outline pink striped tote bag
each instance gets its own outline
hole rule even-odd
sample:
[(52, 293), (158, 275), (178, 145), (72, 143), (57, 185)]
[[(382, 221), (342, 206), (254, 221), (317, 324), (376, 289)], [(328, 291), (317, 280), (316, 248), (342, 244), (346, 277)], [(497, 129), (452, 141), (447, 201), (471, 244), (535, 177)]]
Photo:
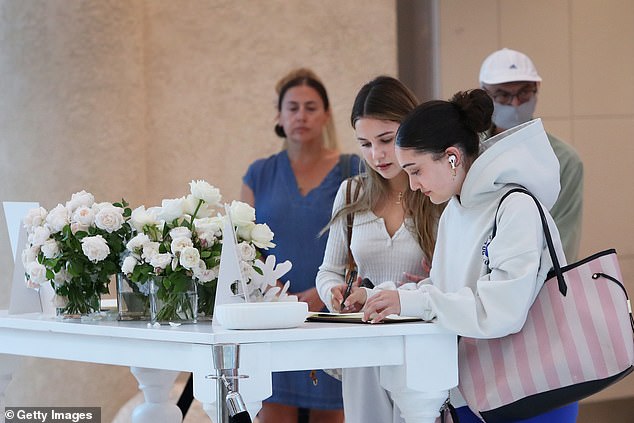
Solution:
[(634, 370), (634, 322), (628, 297), (624, 287), (615, 249), (602, 251), (573, 264), (560, 267), (541, 204), (531, 193), (521, 188), (514, 188), (501, 199), (514, 192), (525, 192), (535, 200), (541, 215), (546, 239), (554, 266), (530, 310), (525, 324), (520, 332), (497, 339), (461, 338), (459, 344), (459, 388), (471, 409), (482, 417), (486, 423), (504, 422), (526, 419), (592, 395), (620, 380)]

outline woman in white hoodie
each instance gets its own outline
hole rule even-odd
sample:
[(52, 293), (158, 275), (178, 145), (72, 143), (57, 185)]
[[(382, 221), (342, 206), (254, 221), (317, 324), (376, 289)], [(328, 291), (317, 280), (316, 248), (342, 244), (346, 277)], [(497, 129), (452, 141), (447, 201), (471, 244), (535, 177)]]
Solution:
[[(378, 292), (367, 300), (364, 310), (366, 319), (377, 322), (392, 313), (422, 317), (466, 337), (481, 338), (501, 337), (519, 331), (524, 324), (528, 311), (541, 287), (552, 264), (545, 241), (541, 220), (533, 199), (523, 193), (513, 193), (504, 200), (497, 213), (497, 232), (494, 238), (490, 238), (498, 205), (503, 195), (512, 188), (522, 186), (534, 194), (540, 201), (545, 211), (551, 208), (559, 194), (559, 166), (540, 121), (535, 120), (516, 127), (481, 143), (479, 135), (490, 127), (493, 105), (487, 93), (480, 89), (458, 93), (449, 101), (431, 101), (418, 106), (402, 123), (398, 131), (396, 155), (401, 167), (408, 173), (411, 188), (426, 194), (434, 204), (448, 203), (440, 219), (430, 276), (418, 283), (416, 289)], [(576, 421), (578, 407), (575, 403), (521, 422), (550, 422), (567, 423)], [(458, 407), (461, 423), (480, 422), (479, 418), (466, 407), (458, 391), (454, 390), (451, 401)], [(548, 223), (560, 260), (565, 262), (557, 229), (550, 215), (546, 212)], [(396, 402), (402, 409), (408, 407), (395, 397)]]

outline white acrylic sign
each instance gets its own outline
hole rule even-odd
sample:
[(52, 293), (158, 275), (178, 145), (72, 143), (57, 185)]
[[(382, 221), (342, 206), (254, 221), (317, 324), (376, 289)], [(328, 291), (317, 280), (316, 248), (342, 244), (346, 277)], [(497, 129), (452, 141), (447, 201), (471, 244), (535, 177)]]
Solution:
[[(247, 293), (247, 284), (242, 274), (240, 264), (237, 247), (237, 239), (234, 226), (231, 220), (229, 206), (225, 204), (225, 212), (223, 232), (223, 243), (221, 253), (218, 279), (216, 291), (215, 303), (214, 307), (223, 304), (249, 302), (248, 295), (242, 296), (234, 294), (231, 289), (231, 285), (238, 281), (241, 283), (243, 292)], [(216, 324), (214, 319), (213, 323)]]
[(34, 312), (42, 312), (42, 307), (38, 291), (27, 287), (25, 283), (25, 271), (21, 256), (21, 252), (25, 248), (27, 241), (27, 234), (25, 229), (22, 224), (22, 220), (29, 210), (33, 208), (39, 207), (39, 203), (23, 202), (3, 202), (6, 221), (14, 259), (14, 267), (9, 307), (9, 314), (14, 314)]
[(14, 262), (17, 258), (18, 238), (20, 229), (22, 229), (22, 220), (29, 210), (39, 207), (39, 203), (35, 202), (5, 202), (3, 204), (8, 233), (13, 254)]

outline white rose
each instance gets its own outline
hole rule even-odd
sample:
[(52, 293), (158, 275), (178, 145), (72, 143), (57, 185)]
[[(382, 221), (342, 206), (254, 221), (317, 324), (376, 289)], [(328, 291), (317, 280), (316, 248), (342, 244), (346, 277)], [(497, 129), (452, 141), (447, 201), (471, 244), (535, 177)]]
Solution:
[(151, 241), (144, 244), (142, 250), (142, 259), (149, 263), (154, 255), (159, 254), (159, 249), (160, 243)]
[(150, 238), (145, 234), (141, 233), (136, 235), (131, 239), (130, 239), (126, 245), (126, 247), (129, 251), (136, 252), (137, 252), (142, 249), (144, 245), (150, 242)]
[(142, 233), (144, 226), (149, 226), (158, 225), (159, 223), (155, 213), (156, 209), (154, 208), (146, 210), (144, 206), (139, 206), (131, 212), (130, 222), (137, 232)]
[(150, 261), (150, 265), (155, 268), (164, 269), (169, 265), (170, 265), (173, 257), (170, 253), (161, 253), (153, 255)]
[(40, 251), (40, 246), (31, 246), (22, 250), (21, 257), (24, 268), (27, 269), (30, 263), (36, 261), (38, 255)]
[(135, 257), (131, 256), (127, 256), (123, 261), (121, 267), (121, 271), (126, 274), (131, 274), (138, 263), (138, 261)]
[(104, 230), (109, 233), (116, 232), (122, 227), (125, 220), (123, 216), (123, 209), (112, 205), (102, 207), (99, 211), (95, 216), (95, 225), (100, 229)]
[(81, 206), (74, 210), (71, 218), (71, 222), (77, 223), (83, 226), (88, 227), (94, 223), (95, 215), (94, 211), (90, 208), (85, 206)]
[(41, 226), (34, 228), (33, 232), (28, 236), (28, 240), (32, 245), (39, 246), (43, 245), (46, 241), (50, 239), (51, 231), (45, 226)]
[(87, 232), (90, 227), (89, 225), (85, 225), (75, 222), (71, 222), (70, 227), (72, 233), (75, 234), (80, 231), (82, 231)]
[(97, 214), (102, 208), (112, 206), (112, 203), (108, 202), (101, 202), (99, 203), (94, 203), (91, 207), (92, 211), (93, 209), (94, 214)]
[(157, 217), (167, 222), (171, 222), (176, 219), (181, 218), (184, 212), (183, 207), (183, 198), (176, 199), (166, 199), (162, 200), (160, 211)]
[(31, 232), (34, 227), (42, 226), (46, 222), (47, 211), (43, 207), (34, 208), (29, 210), (26, 215), (23, 219), (23, 226), (26, 228), (27, 232)]
[(72, 193), (71, 199), (66, 203), (66, 207), (70, 210), (71, 213), (75, 211), (79, 207), (83, 206), (90, 207), (94, 204), (95, 200), (93, 194), (89, 193), (84, 190), (73, 194)]
[(181, 251), (179, 261), (180, 265), (187, 269), (191, 269), (198, 265), (200, 258), (200, 253), (196, 248), (192, 247), (186, 247)]
[(38, 262), (34, 261), (28, 264), (30, 265), (26, 269), (29, 276), (29, 280), (32, 286), (39, 286), (46, 282), (46, 267)]
[(198, 180), (196, 181), (190, 181), (190, 190), (192, 195), (197, 199), (202, 200), (211, 207), (215, 207), (219, 205), (221, 198), (220, 190), (203, 180)]
[(81, 240), (82, 250), (85, 256), (92, 262), (96, 263), (103, 260), (107, 257), (110, 252), (110, 249), (105, 239), (100, 235), (93, 236), (85, 237)]
[(190, 238), (191, 240), (192, 234), (192, 233), (188, 228), (183, 226), (179, 226), (172, 229), (169, 233), (172, 239), (181, 238)]
[(256, 247), (266, 249), (275, 247), (276, 244), (272, 242), (274, 234), (271, 230), (267, 224), (256, 224), (251, 230), (250, 236), (252, 241)]
[(243, 202), (233, 200), (230, 206), (230, 215), (233, 225), (238, 226), (238, 227), (248, 225), (256, 220), (255, 209), (248, 204)]
[(252, 222), (249, 223), (241, 226), (237, 226), (236, 235), (238, 239), (238, 240), (251, 241), (251, 233), (256, 224)]
[(239, 263), (242, 275), (242, 276), (248, 280), (252, 280), (252, 275), (254, 271), (251, 263), (247, 262), (243, 260), (240, 260), (240, 263)]
[(256, 256), (256, 249), (252, 245), (247, 242), (240, 242), (237, 246), (238, 251), (241, 259), (247, 261), (251, 261), (255, 260)]
[(50, 229), (52, 233), (56, 233), (62, 231), (63, 227), (70, 223), (70, 215), (69, 210), (64, 206), (59, 204), (50, 211), (46, 217), (46, 223)]
[(193, 243), (191, 239), (189, 238), (184, 237), (180, 237), (172, 240), (170, 247), (172, 253), (175, 254), (179, 253), (184, 249), (188, 247), (192, 247)]
[(196, 218), (205, 218), (211, 216), (213, 213), (213, 209), (207, 204), (195, 197), (191, 194), (190, 194), (183, 198), (183, 213), (192, 216), (196, 213)]
[(207, 269), (204, 261), (200, 260), (199, 265), (193, 268), (193, 273), (195, 278), (204, 283), (212, 281), (218, 277), (217, 267), (212, 269)]
[(59, 244), (54, 239), (50, 239), (45, 242), (41, 245), (41, 250), (43, 254), (46, 258), (54, 258), (58, 256), (60, 252)]
[(217, 216), (215, 217), (211, 217), (196, 219), (194, 221), (194, 226), (197, 233), (200, 236), (201, 233), (205, 233), (209, 232), (219, 237), (222, 233), (223, 221), (221, 216)]
[(210, 247), (214, 245), (217, 241), (218, 239), (213, 232), (204, 232), (202, 233), (198, 233), (198, 238), (201, 244), (205, 247)]

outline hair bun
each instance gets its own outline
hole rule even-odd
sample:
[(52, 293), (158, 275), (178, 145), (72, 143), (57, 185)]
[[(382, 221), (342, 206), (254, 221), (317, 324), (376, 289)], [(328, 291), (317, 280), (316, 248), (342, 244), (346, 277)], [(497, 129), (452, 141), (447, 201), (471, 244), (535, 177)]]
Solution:
[(450, 101), (453, 104), (457, 107), (460, 112), (463, 123), (470, 129), (478, 133), (486, 131), (491, 127), (493, 110), (494, 110), (493, 102), (489, 95), (482, 89), (472, 89), (474, 90), (462, 91), (455, 94)]

